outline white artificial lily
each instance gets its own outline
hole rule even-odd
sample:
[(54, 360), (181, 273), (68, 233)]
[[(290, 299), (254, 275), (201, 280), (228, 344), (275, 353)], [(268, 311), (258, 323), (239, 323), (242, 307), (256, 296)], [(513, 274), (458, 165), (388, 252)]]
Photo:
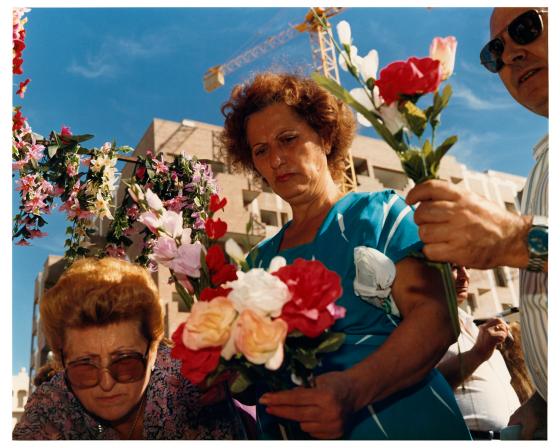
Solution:
[(351, 44), (351, 29), (350, 25), (347, 21), (343, 20), (344, 21), (339, 22), (336, 27), (339, 40), (339, 41), (343, 46), (346, 45), (350, 46)]
[(229, 237), (225, 244), (225, 251), (229, 256), (231, 258), (238, 264), (243, 263), (245, 259), (245, 255), (243, 251), (236, 241)]
[(358, 69), (363, 78), (366, 82), (370, 79), (377, 79), (377, 72), (379, 64), (379, 60), (378, 53), (374, 48), (368, 54), (368, 55), (358, 60), (359, 62)]
[(151, 191), (151, 189), (147, 189), (145, 193), (145, 198), (148, 205), (150, 209), (160, 212), (164, 209), (164, 206), (161, 200), (156, 194)]
[(348, 60), (349, 58), (349, 64), (357, 68), (360, 63), (360, 59), (361, 59), (358, 55), (358, 51), (356, 46), (351, 46), (349, 55), (346, 53), (340, 53), (338, 61), (341, 68), (345, 71), (349, 71)]
[(393, 135), (399, 131), (407, 125), (406, 121), (403, 115), (398, 110), (397, 102), (395, 102), (390, 105), (391, 106), (383, 105), (379, 108), (379, 113), (385, 125)]

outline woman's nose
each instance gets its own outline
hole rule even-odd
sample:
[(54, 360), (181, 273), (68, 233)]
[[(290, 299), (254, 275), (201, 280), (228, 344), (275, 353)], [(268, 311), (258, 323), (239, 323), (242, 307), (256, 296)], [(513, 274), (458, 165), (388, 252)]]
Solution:
[(110, 371), (106, 368), (102, 368), (99, 372), (99, 385), (102, 390), (107, 391), (111, 390), (116, 382), (110, 373)]

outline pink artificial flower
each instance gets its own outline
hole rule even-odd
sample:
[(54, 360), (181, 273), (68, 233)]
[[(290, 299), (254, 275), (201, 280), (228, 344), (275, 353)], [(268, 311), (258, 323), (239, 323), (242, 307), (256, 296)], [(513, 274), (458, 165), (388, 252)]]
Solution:
[(124, 247), (115, 245), (116, 244), (108, 244), (105, 249), (108, 255), (115, 258), (124, 259), (126, 258), (126, 252)]
[(26, 165), (27, 161), (28, 160), (18, 160), (20, 161), (13, 162), (12, 165), (12, 169), (13, 171), (20, 170)]
[(30, 246), (30, 243), (24, 239), (23, 238), (19, 240), (16, 244), (16, 245), (21, 246)]
[(138, 217), (138, 221), (145, 225), (153, 233), (157, 235), (159, 231), (158, 229), (161, 225), (160, 219), (154, 212), (150, 211), (151, 212), (144, 212)]
[(30, 230), (29, 231), (32, 239), (33, 238), (38, 238), (45, 237), (49, 234), (38, 229), (32, 229)]
[(145, 199), (150, 209), (154, 210), (159, 212), (160, 211), (164, 209), (163, 203), (162, 202), (160, 198), (149, 188), (147, 188), (145, 192)]
[(454, 68), (457, 44), (457, 39), (453, 36), (449, 36), (445, 38), (438, 37), (434, 38), (431, 44), (429, 54), (432, 59), (440, 61), (440, 69), (442, 73), (442, 80), (446, 80), (452, 75)]
[(168, 267), (172, 261), (177, 257), (178, 253), (177, 249), (177, 245), (174, 239), (168, 236), (164, 235), (156, 240), (152, 250), (153, 252), (150, 258), (155, 261)]
[(66, 172), (68, 176), (72, 177), (76, 175), (77, 173), (76, 166), (73, 164), (68, 164), (66, 168)]
[(173, 238), (177, 238), (182, 235), (183, 229), (183, 220), (182, 213), (177, 213), (172, 211), (164, 210), (163, 214), (160, 220), (162, 230), (168, 235)]
[(161, 161), (158, 159), (154, 159), (153, 162), (155, 166), (155, 169), (156, 173), (160, 174), (164, 174), (168, 172), (169, 170), (168, 166), (164, 163), (166, 162)]
[(178, 196), (166, 201), (165, 200), (164, 204), (167, 209), (178, 213), (184, 208), (186, 200), (186, 198), (182, 196)]
[(139, 214), (139, 209), (137, 205), (135, 204), (128, 208), (126, 212), (128, 217), (134, 220), (135, 220), (138, 218)]
[(180, 274), (175, 273), (175, 276), (179, 282), (185, 289), (189, 294), (193, 294), (194, 292), (194, 288), (192, 284), (186, 275)]
[(43, 157), (43, 152), (45, 148), (43, 145), (38, 144), (34, 144), (29, 147), (28, 156), (31, 159), (33, 159), (37, 161), (41, 160)]
[(182, 244), (178, 249), (176, 258), (171, 263), (169, 267), (175, 272), (195, 278), (200, 278), (201, 256), (202, 245), (198, 241), (193, 244)]

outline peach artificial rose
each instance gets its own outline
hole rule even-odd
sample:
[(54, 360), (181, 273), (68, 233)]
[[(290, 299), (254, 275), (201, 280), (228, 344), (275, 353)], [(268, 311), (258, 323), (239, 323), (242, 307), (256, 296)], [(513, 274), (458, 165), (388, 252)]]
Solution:
[(241, 313), (237, 321), (234, 332), (234, 339), (236, 348), (240, 352), (251, 362), (255, 364), (263, 364), (270, 370), (275, 370), (279, 368), (283, 361), (284, 355), (284, 342), (287, 334), (288, 326), (286, 322), (281, 319), (277, 319), (273, 320), (268, 317), (262, 316), (250, 309), (245, 309)]
[(225, 297), (217, 297), (208, 302), (199, 301), (194, 304), (188, 317), (185, 325), (182, 339), (185, 346), (190, 349), (195, 350), (211, 347), (222, 346), (227, 342), (230, 337), (233, 323), (237, 314), (230, 300)]

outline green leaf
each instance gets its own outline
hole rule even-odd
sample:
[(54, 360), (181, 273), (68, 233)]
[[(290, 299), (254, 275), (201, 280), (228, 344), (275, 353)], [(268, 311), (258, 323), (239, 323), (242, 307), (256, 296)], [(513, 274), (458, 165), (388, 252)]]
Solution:
[(243, 370), (238, 370), (236, 377), (232, 384), (230, 385), (230, 389), (233, 394), (239, 394), (245, 391), (252, 383), (251, 379), (249, 378)]
[(432, 153), (432, 146), (429, 140), (430, 139), (426, 139), (423, 146), (422, 151), (423, 156), (426, 158)]
[(456, 136), (450, 136), (441, 144), (436, 148), (435, 152), (439, 161), (443, 157), (452, 146), (458, 141), (458, 137)]
[(421, 137), (425, 129), (427, 122), (426, 116), (424, 112), (420, 108), (410, 101), (406, 101), (399, 107), (399, 111), (403, 113), (407, 120), (409, 126), (412, 131), (417, 137)]
[(333, 352), (339, 349), (344, 342), (345, 338), (345, 333), (329, 333), (326, 339), (322, 341), (315, 351), (318, 353), (324, 353)]
[(318, 366), (318, 361), (315, 355), (314, 351), (310, 350), (297, 349), (293, 356), (293, 358), (301, 363), (305, 368), (311, 370)]
[(447, 84), (444, 88), (441, 97), (442, 106), (441, 109), (443, 109), (447, 106), (452, 95), (452, 88), (450, 84)]
[(91, 134), (84, 134), (80, 135), (73, 135), (69, 137), (64, 137), (65, 141), (69, 142), (78, 143), (92, 139), (95, 136)]
[(427, 176), (424, 164), (424, 160), (422, 159), (420, 151), (413, 149), (409, 149), (403, 153), (399, 155), (403, 169), (409, 178), (411, 178), (415, 183), (419, 183), (423, 181)]
[(176, 289), (184, 303), (189, 313), (194, 303), (194, 299), (187, 291), (183, 286), (176, 278), (174, 275), (173, 277), (175, 284)]

